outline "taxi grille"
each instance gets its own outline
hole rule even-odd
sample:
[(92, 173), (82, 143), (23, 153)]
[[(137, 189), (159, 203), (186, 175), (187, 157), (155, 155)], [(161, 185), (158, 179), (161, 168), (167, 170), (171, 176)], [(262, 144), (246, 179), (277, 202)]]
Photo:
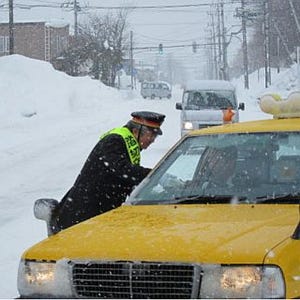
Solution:
[[(194, 294), (199, 285), (199, 277), (195, 275), (195, 266), (187, 264), (153, 263), (127, 262), (79, 263), (75, 262), (72, 269), (73, 285), (77, 297), (98, 298), (133, 299), (142, 298), (155, 299), (170, 298), (174, 299), (195, 298)], [(193, 281), (197, 277), (198, 281)]]

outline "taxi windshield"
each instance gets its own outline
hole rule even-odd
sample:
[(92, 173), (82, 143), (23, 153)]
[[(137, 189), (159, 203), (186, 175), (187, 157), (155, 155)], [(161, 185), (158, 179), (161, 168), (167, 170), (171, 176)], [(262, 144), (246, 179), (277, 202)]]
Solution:
[(300, 132), (268, 132), (262, 133), (216, 134), (212, 135), (191, 136), (182, 140), (178, 146), (163, 160), (155, 171), (136, 188), (127, 201), (132, 204), (170, 204), (175, 203), (179, 204), (202, 203), (275, 203), (296, 204), (300, 203)]

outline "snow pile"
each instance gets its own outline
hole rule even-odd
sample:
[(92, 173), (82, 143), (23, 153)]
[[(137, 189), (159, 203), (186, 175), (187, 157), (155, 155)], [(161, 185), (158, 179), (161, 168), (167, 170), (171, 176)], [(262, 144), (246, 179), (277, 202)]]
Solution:
[(249, 75), (249, 90), (244, 90), (244, 76), (239, 77), (232, 80), (232, 83), (236, 86), (238, 95), (242, 95), (251, 101), (257, 102), (257, 99), (264, 94), (269, 93), (275, 93), (280, 94), (285, 99), (292, 90), (297, 90), (298, 78), (297, 64), (294, 64), (291, 68), (285, 69), (281, 69), (279, 73), (276, 68), (271, 68), (271, 80), (272, 84), (267, 88), (265, 88), (265, 72), (264, 68), (257, 70)]
[[(0, 118), (12, 118), (20, 116), (29, 117), (36, 114), (43, 115), (59, 114), (97, 106), (101, 107), (101, 102), (105, 101), (109, 101), (109, 98), (116, 98), (121, 100), (120, 94), (114, 89), (106, 86), (99, 81), (86, 77), (72, 77), (62, 72), (55, 70), (51, 64), (47, 62), (36, 60), (19, 55), (13, 55), (0, 58), (0, 87), (1, 91), (6, 91), (5, 96), (0, 98)], [(105, 99), (100, 95), (106, 94)], [(83, 97), (86, 101), (81, 101)]]

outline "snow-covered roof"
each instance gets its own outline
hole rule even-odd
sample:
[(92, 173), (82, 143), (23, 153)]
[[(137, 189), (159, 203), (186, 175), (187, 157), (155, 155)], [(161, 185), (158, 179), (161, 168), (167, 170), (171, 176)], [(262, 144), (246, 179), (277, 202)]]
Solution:
[[(14, 22), (14, 24), (18, 25), (19, 24), (27, 24), (44, 23), (46, 27), (60, 28), (65, 27), (69, 25), (70, 25), (68, 21), (58, 19), (54, 20), (55, 19), (47, 21), (43, 20), (19, 20)], [(8, 22), (1, 22), (0, 24), (3, 24), (8, 25)]]
[(51, 21), (47, 21), (45, 24), (45, 26), (54, 27), (52, 28), (56, 27), (54, 28), (60, 28), (68, 26), (70, 24), (67, 21), (63, 20), (49, 20)]
[(169, 83), (165, 81), (160, 80), (156, 81), (149, 81), (146, 80), (143, 82), (148, 83), (153, 83), (157, 84), (158, 83), (167, 85), (169, 88), (171, 87), (170, 83)]
[(229, 81), (219, 80), (194, 80), (187, 82), (184, 87), (185, 89), (186, 90), (212, 90), (210, 89), (217, 90), (234, 90), (235, 88)]

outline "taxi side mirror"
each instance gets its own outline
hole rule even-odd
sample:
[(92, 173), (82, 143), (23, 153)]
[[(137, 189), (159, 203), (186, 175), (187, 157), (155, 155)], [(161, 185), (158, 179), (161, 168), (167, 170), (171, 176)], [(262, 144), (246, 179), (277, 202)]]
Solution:
[(35, 218), (45, 221), (47, 226), (47, 230), (48, 236), (50, 236), (57, 232), (57, 228), (53, 223), (52, 218), (54, 210), (55, 210), (59, 203), (56, 199), (42, 198), (41, 199), (37, 199), (34, 203), (33, 211), (34, 213)]

